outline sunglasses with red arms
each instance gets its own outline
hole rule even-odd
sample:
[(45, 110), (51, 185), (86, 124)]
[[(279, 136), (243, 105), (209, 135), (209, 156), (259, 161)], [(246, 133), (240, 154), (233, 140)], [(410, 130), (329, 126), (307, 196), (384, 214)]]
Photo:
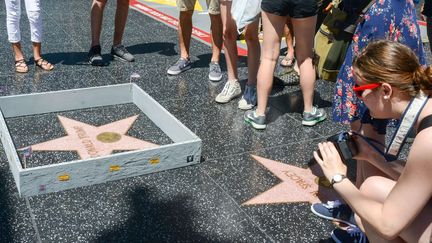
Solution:
[(363, 92), (366, 90), (372, 90), (377, 88), (381, 86), (383, 84), (379, 83), (371, 83), (373, 84), (368, 84), (359, 86), (356, 84), (354, 85), (353, 90), (354, 91), (358, 98), (362, 99)]

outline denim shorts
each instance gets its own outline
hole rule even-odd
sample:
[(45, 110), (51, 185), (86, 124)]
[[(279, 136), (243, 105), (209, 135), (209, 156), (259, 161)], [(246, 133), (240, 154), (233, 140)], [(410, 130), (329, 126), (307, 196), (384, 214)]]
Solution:
[(268, 13), (273, 14), (280, 16), (289, 16), (293, 18), (303, 18), (315, 16), (317, 14), (318, 4), (318, 0), (262, 0), (261, 6), (262, 10)]

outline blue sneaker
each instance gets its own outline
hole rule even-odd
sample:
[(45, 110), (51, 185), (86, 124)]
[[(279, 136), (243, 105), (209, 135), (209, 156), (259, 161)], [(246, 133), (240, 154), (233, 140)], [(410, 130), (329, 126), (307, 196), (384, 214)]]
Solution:
[(369, 242), (366, 235), (357, 227), (353, 227), (349, 226), (346, 231), (340, 228), (338, 228), (332, 231), (331, 236), (333, 240), (337, 243), (352, 243), (350, 242), (357, 243), (367, 243)]
[(311, 211), (316, 215), (322, 218), (334, 221), (336, 221), (344, 223), (350, 226), (357, 227), (357, 225), (355, 221), (354, 214), (350, 207), (346, 204), (343, 204), (338, 200), (334, 201), (328, 201), (326, 204), (322, 203), (316, 203), (312, 205), (311, 206)]
[(250, 85), (246, 85), (245, 88), (245, 90), (242, 97), (238, 103), (238, 108), (244, 110), (248, 110), (253, 108), (257, 103), (257, 94), (256, 85), (254, 86)]

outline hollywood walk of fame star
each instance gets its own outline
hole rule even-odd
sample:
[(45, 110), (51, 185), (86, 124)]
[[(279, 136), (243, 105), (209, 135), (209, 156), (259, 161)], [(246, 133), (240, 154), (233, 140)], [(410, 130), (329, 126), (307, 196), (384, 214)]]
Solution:
[(328, 200), (333, 200), (338, 198), (335, 191), (331, 189), (329, 183), (324, 177), (319, 165), (315, 164), (309, 168), (305, 169), (279, 162), (268, 159), (255, 155), (251, 155), (253, 159), (254, 159), (268, 169), (277, 177), (283, 181), (257, 196), (243, 203), (243, 205), (268, 204), (280, 203), (305, 202), (315, 203)]
[(125, 135), (135, 121), (139, 117), (136, 115), (124, 119), (97, 127), (62, 116), (58, 116), (59, 119), (67, 134), (68, 135), (62, 137), (41, 143), (36, 144), (31, 146), (33, 151), (76, 151), (82, 159), (94, 158), (111, 154), (114, 150), (137, 150), (153, 148), (160, 146), (155, 144)]

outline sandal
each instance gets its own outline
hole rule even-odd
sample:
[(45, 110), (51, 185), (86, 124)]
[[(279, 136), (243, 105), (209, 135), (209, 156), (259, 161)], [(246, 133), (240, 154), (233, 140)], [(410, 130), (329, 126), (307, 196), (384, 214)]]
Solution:
[(26, 63), (25, 59), (19, 59), (21, 60), (16, 60), (15, 63), (15, 71), (18, 73), (26, 73), (30, 70), (29, 69)]
[(50, 63), (42, 58), (38, 58), (40, 59), (35, 60), (35, 65), (45, 71), (49, 71), (53, 70), (54, 66)]
[(295, 62), (295, 58), (293, 57), (291, 58), (287, 56), (286, 56), (281, 60), (280, 65), (284, 67), (291, 67), (293, 66)]

